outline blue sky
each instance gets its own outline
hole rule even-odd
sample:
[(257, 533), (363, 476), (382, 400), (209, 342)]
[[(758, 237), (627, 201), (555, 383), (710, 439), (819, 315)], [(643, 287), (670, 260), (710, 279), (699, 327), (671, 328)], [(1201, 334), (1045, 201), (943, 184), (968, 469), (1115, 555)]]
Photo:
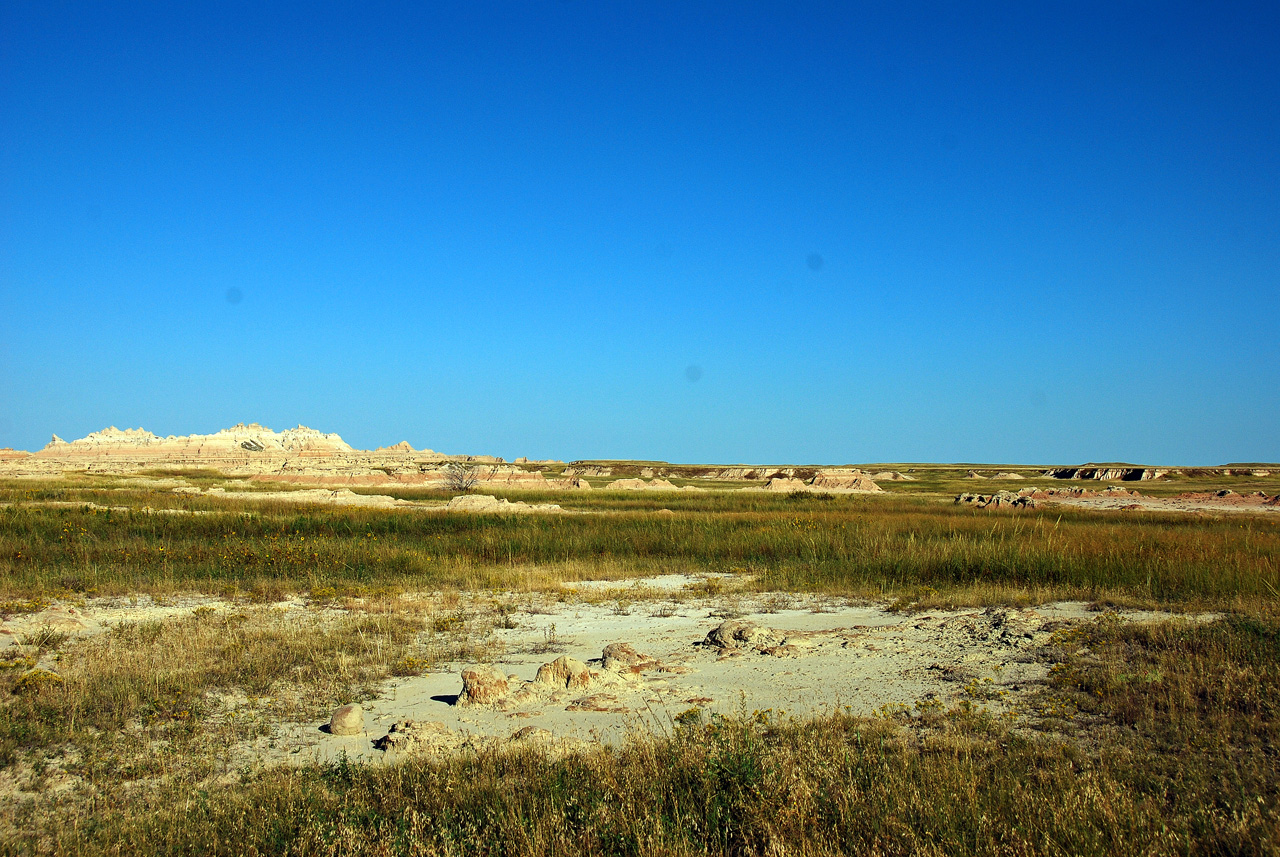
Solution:
[(111, 424), (184, 435), (253, 420), (280, 429), (304, 422), (366, 448), (407, 439), (417, 447), (508, 456), (821, 463), (915, 461), (1214, 463), (1280, 459), (1280, 10), (1273, 4), (701, 4), (559, 1), (500, 4), (0, 3), (0, 446), (37, 449), (54, 433), (73, 438)]

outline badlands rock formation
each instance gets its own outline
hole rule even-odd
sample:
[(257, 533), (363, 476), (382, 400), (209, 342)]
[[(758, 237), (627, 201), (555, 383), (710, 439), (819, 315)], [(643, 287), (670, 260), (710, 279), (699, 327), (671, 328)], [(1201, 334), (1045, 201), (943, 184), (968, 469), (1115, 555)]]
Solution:
[(495, 513), (521, 513), (560, 512), (564, 510), (558, 504), (531, 504), (520, 501), (510, 501), (489, 495), (462, 495), (452, 498), (445, 509), (450, 512)]
[(1169, 470), (1131, 466), (1110, 466), (1088, 464), (1078, 467), (1067, 467), (1050, 469), (1044, 473), (1045, 477), (1056, 479), (1071, 479), (1113, 481), (1142, 481), (1162, 478), (1168, 474)]
[(809, 481), (794, 477), (778, 476), (771, 478), (762, 490), (787, 493), (804, 492), (828, 494), (837, 493), (869, 493), (883, 491), (869, 475), (858, 469), (840, 468), (820, 469)]
[(339, 436), (301, 426), (281, 432), (253, 423), (242, 424), (211, 434), (161, 437), (145, 430), (108, 428), (69, 443), (55, 435), (49, 444), (34, 454), (15, 451), (0, 455), (0, 476), (58, 478), (65, 470), (107, 474), (125, 474), (154, 469), (177, 470), (209, 467), (232, 477), (336, 487), (388, 487), (406, 485), (447, 487), (449, 465), (460, 463), (473, 467), (480, 486), (567, 489), (580, 487), (573, 479), (546, 479), (541, 471), (508, 465), (495, 456), (447, 456), (428, 449), (416, 450), (407, 441), (370, 451), (355, 450)]

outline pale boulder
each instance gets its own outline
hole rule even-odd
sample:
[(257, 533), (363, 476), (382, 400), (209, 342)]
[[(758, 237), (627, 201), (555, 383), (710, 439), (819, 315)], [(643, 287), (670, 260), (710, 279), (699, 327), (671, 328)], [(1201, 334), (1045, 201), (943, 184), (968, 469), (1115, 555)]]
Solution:
[(364, 720), (362, 707), (357, 704), (349, 704), (340, 707), (333, 712), (329, 725), (330, 734), (341, 736), (358, 735), (364, 733)]

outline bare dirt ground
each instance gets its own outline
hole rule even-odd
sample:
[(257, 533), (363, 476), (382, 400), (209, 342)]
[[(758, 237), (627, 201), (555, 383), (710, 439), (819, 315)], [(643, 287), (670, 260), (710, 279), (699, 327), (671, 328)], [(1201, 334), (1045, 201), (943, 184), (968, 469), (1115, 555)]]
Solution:
[[(461, 673), (472, 664), (442, 664), (430, 672), (387, 680), (376, 697), (362, 701), (363, 722), (355, 735), (330, 734), (327, 719), (302, 723), (281, 721), (234, 752), (242, 763), (254, 766), (345, 757), (374, 762), (514, 740), (573, 748), (585, 742), (621, 743), (631, 732), (669, 731), (683, 718), (723, 714), (802, 718), (838, 710), (867, 715), (896, 708), (976, 706), (1009, 718), (1031, 714), (1032, 691), (1047, 675), (1035, 653), (1056, 632), (1099, 615), (1082, 602), (1055, 603), (1031, 609), (998, 608), (896, 613), (889, 605), (774, 593), (760, 595), (725, 592), (721, 579), (672, 574), (627, 584), (588, 582), (555, 594), (527, 594), (496, 602), (492, 593), (462, 596), (477, 609), (498, 610), (502, 620), (488, 626), (485, 651), (492, 653), (491, 675), (506, 685), (468, 705)], [(121, 623), (178, 619), (199, 610), (244, 609), (220, 599), (193, 595), (159, 604), (147, 597), (88, 600), (78, 605), (58, 603), (0, 624), (0, 651), (46, 628), (78, 638), (100, 634)], [(317, 607), (296, 599), (262, 607), (298, 622), (315, 621)], [(1139, 622), (1168, 618), (1169, 614), (1127, 610), (1121, 618)]]

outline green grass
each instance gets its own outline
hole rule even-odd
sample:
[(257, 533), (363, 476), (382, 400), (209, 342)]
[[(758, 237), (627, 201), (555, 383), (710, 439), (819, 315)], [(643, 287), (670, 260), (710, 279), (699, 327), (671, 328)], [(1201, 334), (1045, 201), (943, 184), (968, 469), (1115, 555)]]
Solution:
[[(549, 496), (591, 514), (551, 515), (471, 515), (412, 510), (334, 509), (200, 497), (206, 515), (161, 514), (19, 504), (0, 509), (0, 597), (10, 600), (67, 591), (127, 592), (190, 589), (224, 593), (264, 588), (299, 591), (321, 586), (420, 588), (514, 586), (529, 580), (705, 571), (750, 572), (757, 588), (886, 597), (927, 587), (941, 591), (1006, 589), (1039, 593), (1045, 597), (1143, 599), (1164, 604), (1232, 604), (1241, 600), (1274, 599), (1280, 587), (1280, 517), (1270, 515), (1201, 516), (1073, 510), (985, 511), (932, 502), (924, 498), (747, 494), (600, 494)], [(117, 501), (135, 492), (99, 492), (99, 499)], [(664, 507), (675, 515), (651, 514)]]
[[(954, 473), (938, 473), (886, 496), (773, 495), (760, 492), (511, 492), (509, 498), (560, 503), (582, 515), (451, 515), (436, 510), (331, 508), (154, 490), (137, 480), (85, 476), (41, 483), (0, 482), (0, 613), (37, 612), (55, 597), (195, 591), (234, 596), (227, 610), (127, 626), (84, 641), (40, 630), (0, 666), (0, 774), (31, 789), (0, 806), (0, 853), (453, 854), (1275, 854), (1280, 847), (1280, 618), (1280, 516), (1146, 514), (1067, 510), (982, 511), (944, 503)], [(693, 711), (663, 734), (560, 758), (516, 747), (373, 768), (346, 763), (237, 770), (232, 750), (280, 719), (316, 718), (337, 703), (370, 695), (384, 678), (483, 653), (489, 627), (448, 590), (553, 589), (563, 580), (701, 571), (731, 572), (748, 587), (894, 599), (896, 608), (1083, 598), (1094, 602), (1224, 611), (1223, 622), (1132, 625), (1108, 617), (1058, 635), (1038, 655), (1051, 669), (1049, 680), (1016, 717), (993, 719), (974, 700), (946, 713), (929, 704), (873, 720), (836, 715), (809, 722), (780, 722), (748, 712), (708, 721)], [(292, 591), (311, 594), (304, 622), (249, 602), (275, 602)], [(439, 504), (449, 495), (425, 489), (369, 490)], [(190, 479), (246, 487), (208, 472)], [(418, 601), (396, 597), (401, 591), (441, 593)], [(76, 781), (70, 792), (54, 790), (64, 772)], [(41, 656), (57, 673), (28, 672)]]

